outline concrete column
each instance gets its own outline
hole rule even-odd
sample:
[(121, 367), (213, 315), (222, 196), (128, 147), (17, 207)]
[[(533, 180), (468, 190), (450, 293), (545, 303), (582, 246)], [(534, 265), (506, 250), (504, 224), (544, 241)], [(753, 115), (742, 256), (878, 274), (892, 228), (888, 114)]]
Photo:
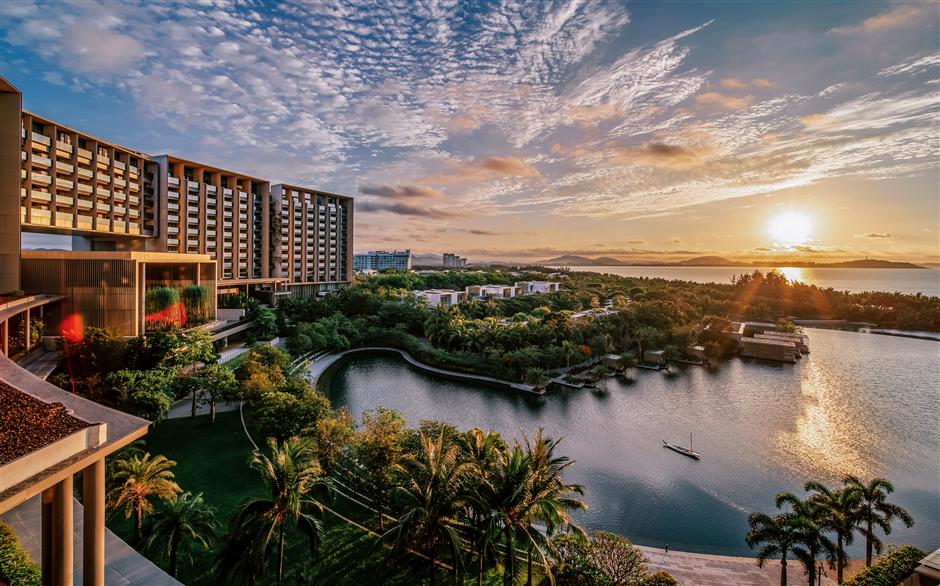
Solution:
[(52, 585), (57, 586), (72, 586), (74, 581), (73, 575), (73, 479), (70, 475), (54, 486), (52, 518), (52, 532), (53, 536), (52, 553)]
[(0, 330), (2, 330), (2, 333), (0, 333), (0, 351), (4, 356), (9, 356), (9, 320), (4, 320), (0, 325)]
[(45, 489), (41, 494), (41, 569), (43, 586), (51, 586), (53, 583), (53, 571), (52, 567), (53, 559), (53, 512), (54, 488)]
[(24, 347), (27, 353), (30, 349), (30, 309), (26, 309), (24, 317), (25, 321), (24, 323), (25, 327), (25, 332)]
[(101, 458), (83, 470), (83, 504), (84, 508), (83, 529), (83, 584), (90, 585), (104, 585), (105, 544), (105, 459)]

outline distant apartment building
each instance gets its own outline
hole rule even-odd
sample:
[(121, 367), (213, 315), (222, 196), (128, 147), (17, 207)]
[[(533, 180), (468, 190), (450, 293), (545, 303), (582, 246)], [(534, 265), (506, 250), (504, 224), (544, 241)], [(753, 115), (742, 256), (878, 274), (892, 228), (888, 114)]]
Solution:
[[(82, 132), (21, 108), (21, 93), (0, 78), (0, 227), (1, 291), (47, 285), (53, 252), (42, 255), (21, 254), (21, 232), (71, 235), (71, 252), (57, 255), (66, 263), (85, 263), (90, 275), (116, 266), (81, 253), (114, 252), (142, 253), (120, 260), (143, 268), (156, 258), (159, 266), (151, 266), (146, 278), (132, 277), (135, 295), (143, 295), (147, 287), (160, 285), (158, 274), (167, 275), (165, 285), (203, 284), (220, 295), (235, 293), (268, 296), (291, 294), (307, 297), (328, 292), (351, 282), (353, 266), (353, 198), (299, 186), (274, 183), (267, 179), (169, 155), (152, 156)], [(92, 316), (106, 315), (108, 307), (94, 307), (91, 296), (75, 295), (87, 301), (69, 306), (75, 311)], [(128, 335), (139, 333), (139, 316), (119, 329)], [(184, 279), (157, 268), (178, 263)], [(70, 284), (61, 279), (56, 292), (68, 296)], [(101, 275), (103, 287), (110, 286), (112, 275)], [(105, 325), (93, 316), (86, 325)], [(52, 293), (38, 289), (29, 293)]]
[(379, 271), (388, 269), (392, 269), (404, 271), (411, 270), (413, 263), (413, 257), (411, 249), (400, 251), (370, 251), (366, 253), (358, 253), (354, 255), (353, 264), (354, 271), (363, 271), (370, 270)]
[(444, 253), (442, 258), (444, 267), (457, 268), (465, 268), (468, 263), (467, 259), (458, 255), (451, 253)]

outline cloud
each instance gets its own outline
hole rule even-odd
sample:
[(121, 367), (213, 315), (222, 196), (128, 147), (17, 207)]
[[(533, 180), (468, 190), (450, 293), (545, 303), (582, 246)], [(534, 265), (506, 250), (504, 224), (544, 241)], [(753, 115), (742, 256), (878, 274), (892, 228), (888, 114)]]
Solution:
[(444, 184), (479, 181), (503, 177), (526, 178), (539, 177), (540, 173), (537, 168), (517, 157), (510, 156), (504, 157), (492, 156), (479, 161), (467, 161), (451, 162), (449, 172), (426, 177), (421, 180), (430, 183)]
[(754, 87), (764, 88), (768, 88), (775, 87), (777, 84), (765, 78), (754, 78), (751, 82)]
[(62, 76), (59, 72), (53, 71), (47, 71), (42, 75), (42, 79), (51, 84), (65, 87), (66, 83)]
[(677, 170), (688, 169), (702, 166), (712, 153), (711, 149), (704, 147), (695, 148), (658, 142), (651, 142), (638, 147), (627, 147), (614, 143), (607, 144), (611, 153), (609, 161), (625, 165), (633, 165)]
[(556, 143), (551, 146), (550, 151), (556, 154), (567, 157), (582, 157), (597, 152), (594, 148), (584, 145), (569, 147)]
[(361, 194), (402, 200), (407, 199), (430, 198), (440, 199), (444, 197), (444, 192), (427, 186), (419, 185), (362, 185), (359, 190)]
[(899, 4), (890, 10), (864, 20), (861, 24), (855, 26), (837, 27), (830, 29), (829, 33), (840, 34), (869, 33), (906, 26), (922, 20), (926, 12), (925, 7), (917, 4)]
[(725, 78), (720, 81), (720, 85), (722, 88), (733, 89), (743, 89), (748, 87), (747, 82), (736, 78)]
[(892, 239), (893, 237), (892, 233), (882, 232), (868, 232), (870, 233), (859, 234), (855, 234), (855, 238), (878, 239)]
[(729, 110), (740, 110), (749, 107), (755, 103), (755, 99), (753, 95), (739, 96), (730, 96), (717, 92), (711, 91), (700, 94), (694, 98), (701, 105)]
[(472, 131), (480, 127), (480, 122), (477, 120), (468, 116), (462, 115), (457, 115), (450, 119), (447, 124), (448, 130), (453, 133), (464, 133)]
[(451, 219), (460, 217), (463, 215), (456, 212), (427, 207), (423, 207), (407, 203), (399, 202), (388, 202), (369, 200), (356, 200), (356, 210), (362, 212), (386, 212), (398, 215), (435, 219)]

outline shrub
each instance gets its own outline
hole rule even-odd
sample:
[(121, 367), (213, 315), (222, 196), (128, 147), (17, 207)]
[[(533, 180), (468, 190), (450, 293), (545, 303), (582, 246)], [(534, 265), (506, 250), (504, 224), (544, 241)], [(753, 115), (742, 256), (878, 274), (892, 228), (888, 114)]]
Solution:
[(175, 289), (163, 286), (148, 289), (145, 296), (146, 320), (150, 329), (181, 327), (186, 322), (185, 309), (180, 302), (179, 292)]
[(209, 310), (210, 306), (209, 297), (209, 290), (207, 287), (198, 285), (189, 285), (182, 290), (181, 298), (185, 306), (188, 318), (193, 321), (201, 322), (206, 321), (209, 317)]
[(662, 571), (655, 574), (644, 577), (638, 584), (641, 586), (679, 586), (679, 582), (671, 575), (666, 572)]
[(904, 545), (892, 549), (878, 560), (876, 564), (863, 570), (849, 581), (845, 582), (845, 586), (895, 586), (911, 575), (918, 564), (927, 554), (919, 549), (911, 545)]
[(0, 581), (17, 586), (38, 586), (42, 585), (42, 579), (40, 566), (32, 561), (27, 553), (23, 548), (12, 529), (0, 521)]

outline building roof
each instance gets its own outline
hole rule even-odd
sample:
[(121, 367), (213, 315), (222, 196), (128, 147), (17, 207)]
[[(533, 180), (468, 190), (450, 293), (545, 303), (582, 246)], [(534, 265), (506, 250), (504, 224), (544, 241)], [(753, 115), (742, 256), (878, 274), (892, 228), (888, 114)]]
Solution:
[(19, 391), (0, 380), (0, 404), (4, 405), (0, 413), (0, 465), (8, 463), (33, 451), (37, 450), (91, 425), (91, 423), (76, 418), (69, 414), (62, 403), (47, 403)]
[(24, 260), (33, 259), (63, 259), (86, 260), (135, 260), (140, 262), (163, 263), (215, 263), (214, 259), (207, 254), (163, 252), (125, 251), (71, 251), (49, 250), (23, 250), (20, 255)]
[(58, 128), (69, 132), (73, 132), (94, 141), (139, 157), (146, 159), (151, 159), (151, 156), (138, 150), (96, 137), (90, 134), (65, 125), (39, 114), (25, 110), (22, 110), (23, 114), (27, 114), (33, 118), (42, 121), (42, 123), (54, 125)]

